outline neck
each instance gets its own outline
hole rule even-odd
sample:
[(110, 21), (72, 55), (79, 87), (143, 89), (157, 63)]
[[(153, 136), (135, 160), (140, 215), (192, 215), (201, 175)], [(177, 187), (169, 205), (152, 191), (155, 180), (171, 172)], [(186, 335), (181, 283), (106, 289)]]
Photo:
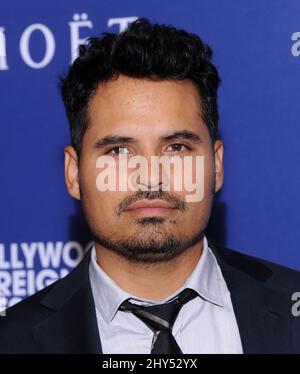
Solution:
[(168, 262), (152, 264), (139, 264), (130, 262), (121, 256), (106, 248), (96, 243), (95, 245), (97, 257), (97, 263), (101, 268), (120, 288), (136, 297), (158, 301), (160, 301), (172, 294), (184, 284), (196, 266), (202, 254), (203, 248), (203, 239), (185, 251), (185, 252)]

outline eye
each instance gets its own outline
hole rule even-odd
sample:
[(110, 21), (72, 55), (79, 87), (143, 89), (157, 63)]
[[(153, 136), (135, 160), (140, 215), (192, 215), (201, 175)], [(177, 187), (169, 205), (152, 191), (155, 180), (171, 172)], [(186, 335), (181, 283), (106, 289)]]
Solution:
[(170, 145), (169, 145), (167, 149), (165, 149), (169, 152), (180, 152), (185, 151), (191, 149), (189, 148), (185, 145), (180, 143), (175, 143)]
[(123, 146), (118, 146), (116, 147), (115, 147), (111, 149), (106, 153), (108, 154), (112, 154), (110, 155), (116, 156), (122, 154), (128, 154), (129, 152), (128, 148)]

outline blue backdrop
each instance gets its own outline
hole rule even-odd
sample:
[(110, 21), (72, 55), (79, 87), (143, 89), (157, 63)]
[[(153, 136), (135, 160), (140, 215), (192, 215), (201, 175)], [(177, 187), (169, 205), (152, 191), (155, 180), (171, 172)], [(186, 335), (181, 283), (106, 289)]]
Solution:
[(78, 205), (68, 195), (64, 184), (63, 161), (63, 148), (69, 141), (68, 125), (58, 91), (58, 75), (64, 72), (74, 57), (78, 43), (87, 37), (106, 31), (118, 32), (136, 17), (144, 16), (161, 23), (171, 24), (198, 34), (214, 49), (214, 62), (219, 70), (223, 82), (219, 91), (220, 127), (225, 147), (225, 185), (217, 198), (208, 232), (218, 242), (234, 249), (289, 266), (300, 270), (299, 192), (300, 188), (299, 114), (300, 92), (299, 88), (300, 68), (300, 0), (236, 0), (134, 1), (108, 0), (63, 1), (53, 0), (46, 2), (31, 0), (24, 2), (13, 0), (2, 0), (0, 6), (0, 124), (0, 309), (16, 302), (62, 276), (78, 263), (90, 241), (89, 235)]

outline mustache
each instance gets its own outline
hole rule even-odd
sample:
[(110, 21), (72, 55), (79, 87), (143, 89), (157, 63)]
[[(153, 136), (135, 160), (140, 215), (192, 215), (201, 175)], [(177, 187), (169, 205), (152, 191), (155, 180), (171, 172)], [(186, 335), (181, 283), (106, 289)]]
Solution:
[(140, 200), (146, 199), (151, 200), (158, 199), (163, 200), (169, 203), (172, 207), (173, 208), (177, 209), (183, 212), (186, 210), (186, 202), (183, 201), (176, 196), (174, 195), (161, 190), (157, 191), (139, 191), (135, 194), (127, 197), (117, 206), (116, 213), (118, 216), (132, 204)]

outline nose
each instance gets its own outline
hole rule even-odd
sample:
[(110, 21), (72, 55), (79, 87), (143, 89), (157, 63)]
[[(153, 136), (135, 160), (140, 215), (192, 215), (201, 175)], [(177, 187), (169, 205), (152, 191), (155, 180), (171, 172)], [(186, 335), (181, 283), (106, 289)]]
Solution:
[(150, 191), (148, 190), (155, 191), (162, 190), (164, 185), (168, 185), (168, 177), (166, 172), (163, 167), (159, 163), (159, 156), (154, 156), (152, 155), (147, 157), (143, 156), (139, 156), (140, 160), (138, 169), (132, 173), (131, 177), (131, 181), (132, 185), (138, 189), (145, 191)]
[(137, 180), (138, 187), (139, 187), (143, 190), (158, 190), (161, 188), (162, 182), (160, 176), (160, 172), (156, 173), (151, 171), (151, 164), (148, 164), (148, 170), (142, 170), (141, 174)]

